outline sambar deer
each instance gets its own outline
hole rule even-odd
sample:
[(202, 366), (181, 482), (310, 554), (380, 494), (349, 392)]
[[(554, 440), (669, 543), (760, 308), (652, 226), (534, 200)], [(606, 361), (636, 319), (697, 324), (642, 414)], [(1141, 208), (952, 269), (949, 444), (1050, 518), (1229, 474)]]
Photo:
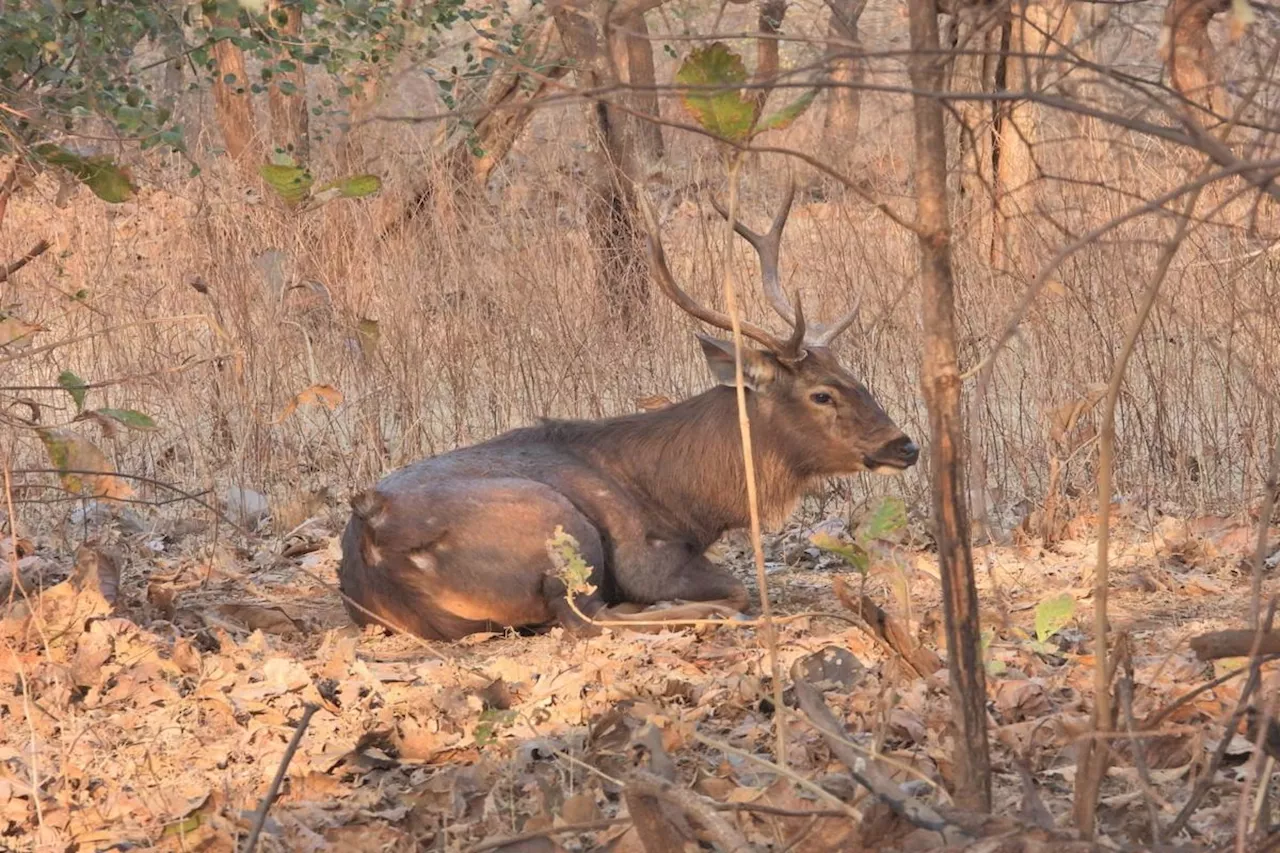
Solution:
[[(735, 356), (732, 342), (697, 335), (717, 386), (685, 401), (658, 410), (595, 421), (549, 420), (403, 467), (351, 500), (354, 511), (343, 536), (340, 584), (353, 620), (409, 631), (427, 639), (452, 640), (480, 631), (562, 625), (576, 635), (598, 632), (595, 621), (663, 621), (737, 616), (748, 607), (745, 585), (703, 554), (726, 531), (748, 525), (748, 502), (735, 388)], [(736, 222), (735, 231), (757, 250), (768, 302), (792, 328), (785, 340), (744, 320), (741, 331), (765, 349), (743, 349), (743, 371), (761, 508), (766, 520), (782, 521), (808, 485), (819, 478), (863, 471), (902, 471), (916, 463), (919, 450), (827, 347), (855, 321), (857, 305), (831, 326), (817, 329), (806, 323), (798, 296), (792, 309), (777, 275), (780, 243), (795, 192), (792, 185), (769, 231), (761, 235)], [(643, 203), (651, 268), (662, 292), (691, 316), (721, 330), (732, 329), (729, 316), (696, 303), (675, 281), (668, 266), (654, 211)], [(555, 575), (547, 546), (558, 526), (577, 539), (596, 590), (567, 604), (565, 583)], [(680, 602), (664, 609), (635, 612), (636, 606)]]

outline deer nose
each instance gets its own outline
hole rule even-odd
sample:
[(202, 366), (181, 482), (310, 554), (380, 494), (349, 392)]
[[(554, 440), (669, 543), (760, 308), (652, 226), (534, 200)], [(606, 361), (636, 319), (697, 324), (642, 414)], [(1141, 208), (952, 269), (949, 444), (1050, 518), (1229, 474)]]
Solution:
[(919, 455), (919, 448), (916, 443), (904, 434), (887, 443), (878, 455), (886, 460), (891, 459), (898, 461), (905, 467), (910, 467), (917, 462)]

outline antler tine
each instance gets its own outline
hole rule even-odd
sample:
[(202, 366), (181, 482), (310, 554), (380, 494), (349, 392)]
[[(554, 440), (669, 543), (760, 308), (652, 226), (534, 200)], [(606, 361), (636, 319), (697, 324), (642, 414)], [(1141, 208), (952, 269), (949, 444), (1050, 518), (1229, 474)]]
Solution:
[[(691, 297), (676, 283), (668, 265), (660, 235), (656, 213), (644, 192), (638, 192), (637, 196), (645, 226), (651, 269), (661, 291), (681, 309), (695, 318), (725, 331), (732, 331), (732, 320), (728, 315), (701, 305)], [(787, 344), (765, 330), (742, 319), (740, 326), (743, 335), (756, 341), (774, 352), (784, 351)]]
[(836, 322), (824, 328), (815, 338), (813, 344), (825, 347), (830, 345), (833, 340), (851, 326), (859, 315), (862, 298), (860, 295), (855, 301), (851, 309)]
[[(796, 189), (794, 179), (789, 179), (783, 202), (768, 232), (761, 234), (754, 231), (737, 219), (733, 222), (734, 231), (754, 247), (759, 258), (764, 292), (771, 306), (788, 324), (794, 325), (796, 320), (795, 312), (783, 291), (778, 270), (781, 239), (794, 199)], [(712, 197), (710, 202), (721, 217), (728, 220), (729, 212)]]
[(785, 344), (786, 350), (777, 353), (782, 360), (797, 362), (803, 359), (808, 354), (804, 348), (806, 329), (806, 324), (804, 319), (802, 301), (798, 290), (795, 294), (795, 322), (792, 335)]

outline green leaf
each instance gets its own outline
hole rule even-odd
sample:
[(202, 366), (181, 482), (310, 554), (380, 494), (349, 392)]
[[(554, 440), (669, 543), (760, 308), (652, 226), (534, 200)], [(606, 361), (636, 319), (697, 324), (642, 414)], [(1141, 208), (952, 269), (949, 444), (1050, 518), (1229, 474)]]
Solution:
[(57, 381), (73, 398), (78, 412), (82, 410), (87, 389), (87, 383), (71, 370), (66, 370), (59, 374)]
[(782, 130), (789, 126), (804, 113), (813, 102), (819, 91), (818, 87), (807, 92), (787, 106), (763, 118), (757, 132), (761, 132), (769, 130)]
[(93, 193), (108, 203), (121, 203), (130, 199), (136, 190), (129, 172), (123, 167), (116, 164), (109, 156), (101, 155), (82, 157), (53, 144), (45, 144), (36, 147), (35, 152), (48, 163), (64, 169), (90, 188)]
[(906, 507), (905, 502), (900, 498), (890, 496), (884, 498), (864, 521), (859, 532), (859, 537), (868, 540), (876, 540), (885, 539), (905, 528), (907, 524)]
[(751, 134), (754, 115), (754, 103), (743, 96), (741, 86), (748, 79), (743, 59), (720, 41), (708, 46), (693, 50), (681, 65), (675, 76), (676, 84), (693, 87), (725, 87), (718, 91), (703, 88), (698, 91), (686, 91), (681, 94), (682, 102), (704, 129), (722, 138), (735, 142), (744, 140)]
[(369, 174), (363, 174), (345, 177), (325, 184), (317, 190), (317, 195), (330, 190), (337, 190), (337, 196), (344, 198), (357, 198), (369, 196), (379, 191), (382, 185), (379, 177)]
[(134, 410), (109, 408), (100, 408), (95, 410), (96, 414), (113, 420), (131, 429), (142, 431), (152, 431), (159, 428), (150, 416)]
[(260, 173), (265, 181), (289, 207), (294, 207), (306, 199), (314, 180), (306, 168), (298, 165), (287, 165), (276, 163), (268, 163), (260, 166)]
[(865, 574), (870, 566), (870, 556), (866, 550), (854, 543), (846, 543), (829, 534), (819, 532), (810, 537), (811, 543), (820, 549), (837, 555), (861, 574)]
[(1041, 601), (1037, 606), (1035, 613), (1035, 629), (1037, 639), (1041, 642), (1045, 642), (1070, 622), (1074, 615), (1076, 604), (1074, 597), (1069, 593), (1064, 592), (1058, 595)]

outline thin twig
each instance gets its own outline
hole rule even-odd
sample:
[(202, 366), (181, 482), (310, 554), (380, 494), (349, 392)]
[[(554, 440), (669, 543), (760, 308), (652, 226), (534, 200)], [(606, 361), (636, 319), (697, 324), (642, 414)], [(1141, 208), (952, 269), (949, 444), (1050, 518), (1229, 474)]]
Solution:
[(731, 823), (719, 814), (713, 804), (692, 790), (667, 781), (647, 771), (640, 770), (633, 773), (626, 784), (628, 788), (643, 796), (649, 796), (664, 800), (674, 805), (702, 826), (720, 848), (730, 853), (749, 853), (754, 849)]
[(256, 811), (252, 828), (241, 853), (254, 853), (259, 836), (265, 824), (270, 807), (278, 796), (280, 787), (286, 774), (289, 765), (300, 743), (311, 718), (319, 709), (318, 705), (307, 703), (304, 708), (303, 714), (297, 725), (282, 757), (269, 789)]
[(1250, 609), (1250, 627), (1256, 629), (1261, 618), (1262, 606), (1262, 580), (1265, 567), (1266, 551), (1269, 539), (1271, 517), (1274, 511), (1276, 493), (1280, 486), (1280, 433), (1278, 431), (1270, 460), (1267, 478), (1264, 484), (1264, 493), (1258, 521), (1256, 544), (1252, 560), (1252, 567)]
[(1133, 710), (1133, 667), (1131, 659), (1125, 662), (1125, 673), (1121, 676), (1118, 686), (1122, 717), (1128, 737), (1143, 799), (1146, 809), (1153, 839), (1157, 838), (1159, 831), (1159, 816), (1153, 797), (1154, 786), (1152, 782), (1146, 757), (1147, 744), (1141, 742), (1137, 734)]
[[(726, 306), (731, 322), (735, 353), (735, 386), (739, 424), (744, 461), (751, 536), (761, 609), (763, 638), (770, 666), (774, 696), (775, 758), (779, 766), (787, 766), (786, 717), (786, 706), (783, 700), (783, 682), (778, 653), (777, 632), (773, 620), (763, 546), (758, 494), (750, 425), (747, 408), (743, 358), (744, 344), (740, 315), (732, 272), (732, 265), (726, 263), (723, 284)], [(742, 158), (741, 153), (732, 160), (729, 170), (729, 191), (726, 239), (732, 246), (737, 215), (738, 179)]]
[(16, 354), (0, 357), (0, 366), (39, 355), (62, 347), (71, 345), (115, 332), (137, 327), (172, 322), (182, 322), (194, 320), (203, 320), (208, 322), (212, 319), (207, 314), (186, 314), (144, 319), (120, 324), (99, 330), (77, 335), (54, 342), (22, 351)]
[(597, 820), (589, 822), (548, 827), (488, 839), (466, 848), (465, 853), (483, 853), (521, 842), (556, 835), (576, 834), (606, 829), (620, 824), (632, 822), (630, 817), (618, 817)]
[[(1264, 745), (1276, 712), (1278, 695), (1274, 692), (1266, 701), (1264, 713), (1258, 715), (1258, 723), (1253, 745), (1254, 750), (1252, 773), (1247, 775), (1239, 795), (1236, 831), (1236, 853), (1245, 853), (1250, 832), (1251, 817), (1257, 812), (1251, 809), (1251, 787), (1256, 783), (1258, 787), (1258, 806), (1265, 801), (1265, 792), (1269, 783), (1269, 774), (1265, 770), (1272, 759)], [(1229, 740), (1235, 732), (1229, 731), (1223, 736)]]
[(1181, 831), (1216, 781), (1216, 775), (1224, 759), (1232, 738), (1245, 714), (1254, 693), (1261, 682), (1261, 667), (1264, 659), (1257, 655), (1256, 645), (1260, 643), (1263, 635), (1271, 630), (1280, 598), (1272, 597), (1266, 616), (1258, 631), (1254, 649), (1251, 654), (1248, 678), (1241, 689), (1235, 708), (1224, 727), (1224, 734), (1207, 767), (1204, 771), (1187, 801), (1171, 823), (1163, 829), (1157, 841), (1169, 839)]
[(860, 824), (864, 821), (864, 816), (854, 807), (811, 780), (799, 775), (788, 767), (783, 767), (765, 758), (734, 747), (727, 743), (712, 738), (695, 731), (692, 736), (701, 743), (712, 748), (765, 767), (789, 779), (796, 784), (835, 806), (846, 816)]
[(870, 760), (848, 746), (837, 721), (817, 688), (805, 681), (797, 681), (794, 685), (795, 695), (809, 721), (823, 736), (831, 750), (845, 765), (855, 780), (866, 788), (879, 800), (887, 805), (897, 814), (915, 826), (941, 833), (951, 824), (929, 805), (911, 798)]
[(1146, 717), (1141, 724), (1141, 730), (1148, 731), (1154, 729), (1166, 718), (1175, 711), (1193, 700), (1202, 694), (1238, 676), (1249, 672), (1249, 667), (1239, 667), (1194, 688)]
[[(1097, 482), (1097, 545), (1094, 575), (1094, 609), (1095, 663), (1093, 724), (1095, 731), (1102, 733), (1110, 731), (1112, 717), (1110, 698), (1111, 672), (1108, 663), (1108, 618), (1107, 609), (1109, 586), (1110, 511), (1115, 444), (1115, 413), (1127, 365), (1164, 282), (1173, 259), (1182, 245), (1191, 225), (1191, 216), (1203, 189), (1197, 189), (1189, 196), (1179, 217), (1175, 232), (1162, 251), (1138, 312), (1131, 322), (1125, 342), (1113, 366), (1106, 394), (1100, 435)], [(1093, 838), (1098, 796), (1109, 758), (1109, 747), (1105, 738), (1095, 738), (1081, 745), (1081, 758), (1073, 808), (1078, 831), (1086, 838)]]
[[(216, 507), (193, 494), (163, 481), (141, 475), (113, 472), (96, 471), (83, 469), (41, 468), (23, 468), (12, 471), (16, 474), (64, 474), (114, 477), (138, 482), (155, 487), (166, 489), (179, 495), (181, 499), (192, 502), (208, 510), (239, 533), (246, 536), (251, 535), (245, 529), (231, 520)], [(99, 497), (115, 500), (101, 495), (88, 495), (87, 497)]]
[(6, 282), (14, 274), (48, 250), (51, 246), (48, 240), (43, 239), (38, 242), (23, 256), (5, 266), (0, 268), (0, 283)]

